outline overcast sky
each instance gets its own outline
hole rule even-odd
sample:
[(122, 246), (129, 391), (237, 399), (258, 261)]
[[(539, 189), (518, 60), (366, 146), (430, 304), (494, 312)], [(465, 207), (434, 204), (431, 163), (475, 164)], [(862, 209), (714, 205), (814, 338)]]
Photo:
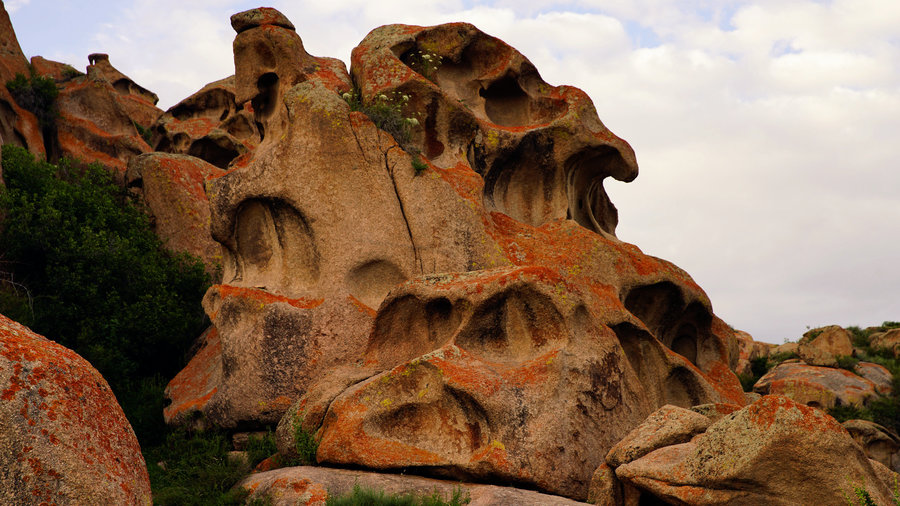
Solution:
[[(840, 0), (824, 1), (632, 0), (512, 1), (478, 2), (445, 0), (317, 0), (268, 3), (291, 18), (309, 53), (349, 60), (350, 50), (374, 27), (392, 22), (425, 25), (464, 20), (516, 47), (535, 64), (547, 83), (575, 85), (590, 94), (604, 124), (635, 147), (641, 174), (633, 183), (611, 182), (606, 186), (620, 213), (618, 237), (686, 269), (711, 297), (716, 315), (759, 340), (778, 343), (799, 338), (806, 328), (830, 324), (869, 326), (900, 317), (900, 0)], [(86, 1), (14, 0), (5, 2), (24, 53), (64, 62), (83, 70), (90, 52), (107, 52), (113, 66), (160, 96), (160, 107), (166, 109), (208, 83), (234, 73), (229, 15), (261, 4), (238, 1), (178, 0)]]

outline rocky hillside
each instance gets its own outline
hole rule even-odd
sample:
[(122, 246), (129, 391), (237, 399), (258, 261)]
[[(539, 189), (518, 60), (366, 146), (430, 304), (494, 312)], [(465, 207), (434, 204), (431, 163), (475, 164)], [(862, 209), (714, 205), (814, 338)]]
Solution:
[[(165, 419), (172, 426), (226, 430), (238, 442), (249, 433), (275, 428), (278, 451), (239, 484), (249, 497), (279, 504), (319, 504), (361, 482), (393, 492), (420, 491), (451, 495), (457, 482), (475, 504), (752, 504), (843, 503), (843, 494), (861, 494), (888, 505), (896, 466), (825, 412), (828, 399), (800, 397), (784, 378), (787, 361), (756, 383), (757, 396), (744, 394), (738, 375), (770, 351), (717, 318), (708, 297), (685, 271), (616, 238), (617, 211), (602, 186), (608, 177), (629, 183), (639, 175), (634, 150), (603, 125), (586, 93), (573, 87), (548, 85), (528, 59), (507, 44), (463, 22), (429, 27), (392, 25), (376, 28), (353, 50), (350, 69), (337, 59), (309, 55), (290, 21), (275, 9), (259, 8), (233, 15), (235, 74), (211, 83), (165, 112), (155, 108), (156, 96), (116, 70), (105, 54), (91, 54), (85, 75), (65, 64), (23, 57), (5, 12), (0, 11), (0, 79), (56, 83), (53, 115), (8, 87), (0, 89), (0, 136), (51, 160), (69, 156), (101, 163), (144, 204), (168, 248), (200, 256), (217, 279), (202, 301), (212, 326), (199, 338), (192, 360), (168, 385)], [(4, 352), (0, 388), (40, 388), (16, 378), (34, 359)], [(32, 422), (12, 414), (0, 434), (3, 448), (25, 453), (28, 438), (8, 439)], [(844, 355), (824, 332), (801, 344), (817, 366), (823, 353)], [(19, 482), (80, 481), (7, 466), (4, 472)], [(25, 501), (27, 490), (2, 480), (0, 496)], [(133, 446), (114, 447), (123, 463), (141, 458)], [(860, 365), (874, 393), (879, 370)], [(63, 450), (73, 459), (89, 450), (74, 445)], [(133, 480), (147, 480), (142, 458)], [(122, 488), (137, 498), (146, 488)], [(13, 349), (5, 336), (0, 349)]]

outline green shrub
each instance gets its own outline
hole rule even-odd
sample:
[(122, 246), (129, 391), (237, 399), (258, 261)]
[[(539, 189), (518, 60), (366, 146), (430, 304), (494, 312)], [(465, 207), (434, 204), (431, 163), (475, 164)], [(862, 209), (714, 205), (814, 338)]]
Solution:
[(411, 145), (411, 127), (419, 124), (414, 117), (405, 117), (403, 111), (409, 100), (409, 96), (398, 92), (391, 93), (390, 95), (380, 94), (370, 103), (363, 102), (359, 90), (353, 90), (352, 92), (344, 93), (343, 98), (350, 105), (351, 111), (357, 111), (362, 112), (371, 119), (378, 128), (390, 134), (404, 150), (417, 154), (417, 150)]
[(37, 332), (78, 352), (100, 371), (120, 398), (125, 390), (147, 394), (143, 379), (156, 377), (171, 378), (184, 364), (186, 351), (207, 324), (200, 302), (210, 282), (199, 259), (168, 253), (149, 227), (148, 218), (99, 165), (83, 165), (66, 159), (55, 165), (38, 161), (21, 147), (3, 146), (2, 157), (6, 187), (0, 194), (0, 211), (5, 217), (0, 237), (4, 275), (27, 289), (30, 302), (3, 283), (4, 296), (0, 298), (0, 313), (10, 313)]
[(300, 460), (299, 465), (313, 465), (317, 463), (316, 456), (318, 445), (315, 435), (304, 430), (302, 426), (305, 417), (301, 415), (294, 419), (293, 428), (293, 436), (296, 450)]
[(849, 371), (854, 372), (855, 368), (860, 360), (851, 356), (841, 356), (836, 356), (837, 367), (840, 368), (845, 369)]
[(264, 436), (255, 436), (251, 435), (248, 440), (246, 449), (248, 462), (251, 469), (256, 467), (257, 464), (277, 453), (277, 447), (274, 434), (270, 429)]
[(340, 496), (329, 496), (326, 502), (327, 506), (356, 506), (360, 505), (373, 506), (460, 506), (470, 503), (469, 493), (464, 493), (461, 487), (457, 487), (453, 490), (450, 500), (445, 499), (437, 490), (431, 494), (418, 495), (410, 493), (404, 494), (387, 494), (383, 491), (362, 487), (356, 484), (351, 492)]
[(411, 156), (411, 163), (416, 175), (417, 176), (421, 175), (428, 167), (427, 163), (422, 160), (418, 154)]
[(41, 127), (45, 128), (54, 124), (58, 114), (56, 106), (56, 101), (59, 91), (54, 79), (40, 76), (31, 68), (29, 78), (19, 72), (14, 78), (6, 83), (6, 87), (18, 105), (36, 116)]
[(229, 443), (225, 434), (217, 431), (200, 432), (192, 434), (182, 430), (175, 430), (168, 435), (162, 445), (150, 449), (144, 452), (153, 492), (154, 505), (188, 506), (199, 505), (234, 505), (243, 504), (248, 494), (245, 490), (231, 488), (249, 471), (246, 465), (228, 459)]

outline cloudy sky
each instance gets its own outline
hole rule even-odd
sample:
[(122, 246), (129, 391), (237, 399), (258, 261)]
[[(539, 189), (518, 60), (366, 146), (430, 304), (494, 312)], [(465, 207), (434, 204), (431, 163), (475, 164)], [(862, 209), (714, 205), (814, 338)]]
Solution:
[[(523, 0), (480, 2), (452, 0), (270, 1), (293, 21), (309, 53), (349, 60), (350, 51), (372, 28), (387, 23), (430, 24), (466, 20), (517, 48), (534, 63), (548, 83), (580, 86), (593, 98), (603, 123), (634, 146), (642, 174), (630, 185), (612, 181), (607, 188), (620, 213), (619, 237), (686, 269), (710, 295), (716, 313), (733, 326), (750, 332), (758, 340), (778, 343), (799, 337), (808, 327), (832, 324), (868, 326), (900, 317), (900, 0), (576, 0), (555, 2)], [(71, 64), (83, 70), (90, 52), (107, 52), (113, 65), (159, 96), (164, 110), (205, 84), (233, 73), (231, 13), (259, 6), (257, 2), (202, 0), (128, 0), (87, 2), (62, 0), (6, 0), (23, 52)]]

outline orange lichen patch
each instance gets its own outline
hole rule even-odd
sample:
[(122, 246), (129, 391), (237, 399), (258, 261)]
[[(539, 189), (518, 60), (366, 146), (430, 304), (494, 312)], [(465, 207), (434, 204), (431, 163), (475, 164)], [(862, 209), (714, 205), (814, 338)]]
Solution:
[(739, 381), (737, 377), (724, 361), (717, 360), (707, 367), (707, 372), (700, 372), (709, 380), (711, 384), (722, 396), (728, 402), (742, 406), (746, 404), (746, 399)]
[(181, 120), (173, 117), (166, 120), (166, 129), (174, 134), (177, 133), (184, 133), (193, 138), (199, 138), (207, 135), (218, 127), (219, 121), (206, 117), (198, 117)]
[(185, 368), (180, 371), (169, 383), (166, 388), (166, 394), (173, 402), (163, 410), (164, 418), (169, 421), (181, 415), (196, 411), (202, 411), (218, 390), (217, 386), (221, 376), (221, 364), (222, 344), (216, 327), (212, 327), (205, 333), (203, 346), (194, 356)]
[(323, 436), (319, 444), (317, 455), (317, 461), (340, 464), (347, 464), (365, 461), (370, 468), (385, 469), (424, 465), (439, 465), (445, 463), (439, 455), (399, 441), (368, 435), (363, 427), (366, 415), (372, 408), (360, 398), (365, 393), (358, 390), (355, 394), (336, 400), (330, 409), (323, 428)]
[(803, 405), (781, 395), (766, 395), (746, 408), (747, 415), (751, 423), (765, 430), (770, 429), (777, 419), (785, 417), (789, 426), (798, 427), (811, 432), (826, 431), (848, 434), (845, 428), (837, 421), (820, 410)]
[[(126, 166), (125, 162), (106, 153), (91, 148), (84, 142), (67, 131), (59, 131), (58, 137), (61, 148), (69, 155), (76, 158), (87, 161), (96, 162), (108, 167), (115, 169), (121, 173), (125, 172)], [(114, 139), (108, 142), (116, 142)], [(107, 135), (106, 137), (113, 138)]]
[[(66, 479), (126, 486), (121, 502), (140, 503), (149, 498), (149, 483), (138, 443), (110, 389), (99, 373), (74, 352), (33, 333), (24, 327), (0, 315), (0, 371), (7, 382), (20, 385), (13, 393), (8, 386), (0, 383), (7, 395), (0, 407), (0, 416), (14, 421), (15, 435), (9, 442), (17, 468), (8, 470), (14, 474), (29, 475), (35, 482), (35, 489), (46, 501), (67, 502), (62, 495)], [(63, 476), (56, 470), (62, 461), (67, 467), (76, 466), (78, 477), (68, 472)]]
[(483, 191), (484, 183), (482, 176), (473, 170), (466, 164), (462, 162), (458, 162), (454, 167), (443, 168), (432, 165), (429, 161), (429, 167), (453, 188), (461, 197), (474, 204), (475, 208), (481, 207), (481, 196)]
[(308, 79), (313, 80), (317, 80), (323, 83), (326, 88), (333, 90), (340, 94), (351, 91), (352, 87), (344, 75), (339, 75), (335, 67), (333, 60), (325, 58), (316, 58), (318, 69), (309, 75)]
[(469, 461), (470, 464), (482, 464), (487, 463), (496, 470), (501, 472), (508, 473), (512, 472), (512, 466), (509, 460), (507, 451), (504, 444), (498, 440), (493, 440), (488, 444), (473, 453)]
[(202, 164), (190, 159), (180, 158), (159, 158), (159, 172), (147, 171), (141, 176), (145, 178), (151, 177), (161, 179), (184, 190), (194, 199), (203, 202), (207, 200), (204, 187), (204, 183), (208, 173), (216, 174), (223, 171), (216, 169), (211, 171), (209, 164)]
[(367, 305), (360, 301), (352, 295), (348, 295), (347, 300), (363, 313), (373, 318), (376, 316), (376, 311)]
[(488, 396), (496, 394), (504, 386), (504, 379), (495, 372), (485, 366), (484, 362), (470, 353), (453, 345), (448, 345), (433, 353), (426, 355), (423, 359), (438, 368), (442, 375), (446, 384), (464, 391), (473, 392)]
[(282, 467), (279, 463), (279, 461), (276, 454), (261, 461), (251, 472), (256, 473), (264, 472), (268, 471)]
[(256, 288), (240, 287), (232, 285), (215, 285), (209, 289), (216, 292), (223, 299), (230, 297), (237, 297), (257, 301), (264, 304), (285, 303), (300, 309), (311, 309), (320, 306), (324, 301), (324, 299), (292, 298), (262, 290)]

